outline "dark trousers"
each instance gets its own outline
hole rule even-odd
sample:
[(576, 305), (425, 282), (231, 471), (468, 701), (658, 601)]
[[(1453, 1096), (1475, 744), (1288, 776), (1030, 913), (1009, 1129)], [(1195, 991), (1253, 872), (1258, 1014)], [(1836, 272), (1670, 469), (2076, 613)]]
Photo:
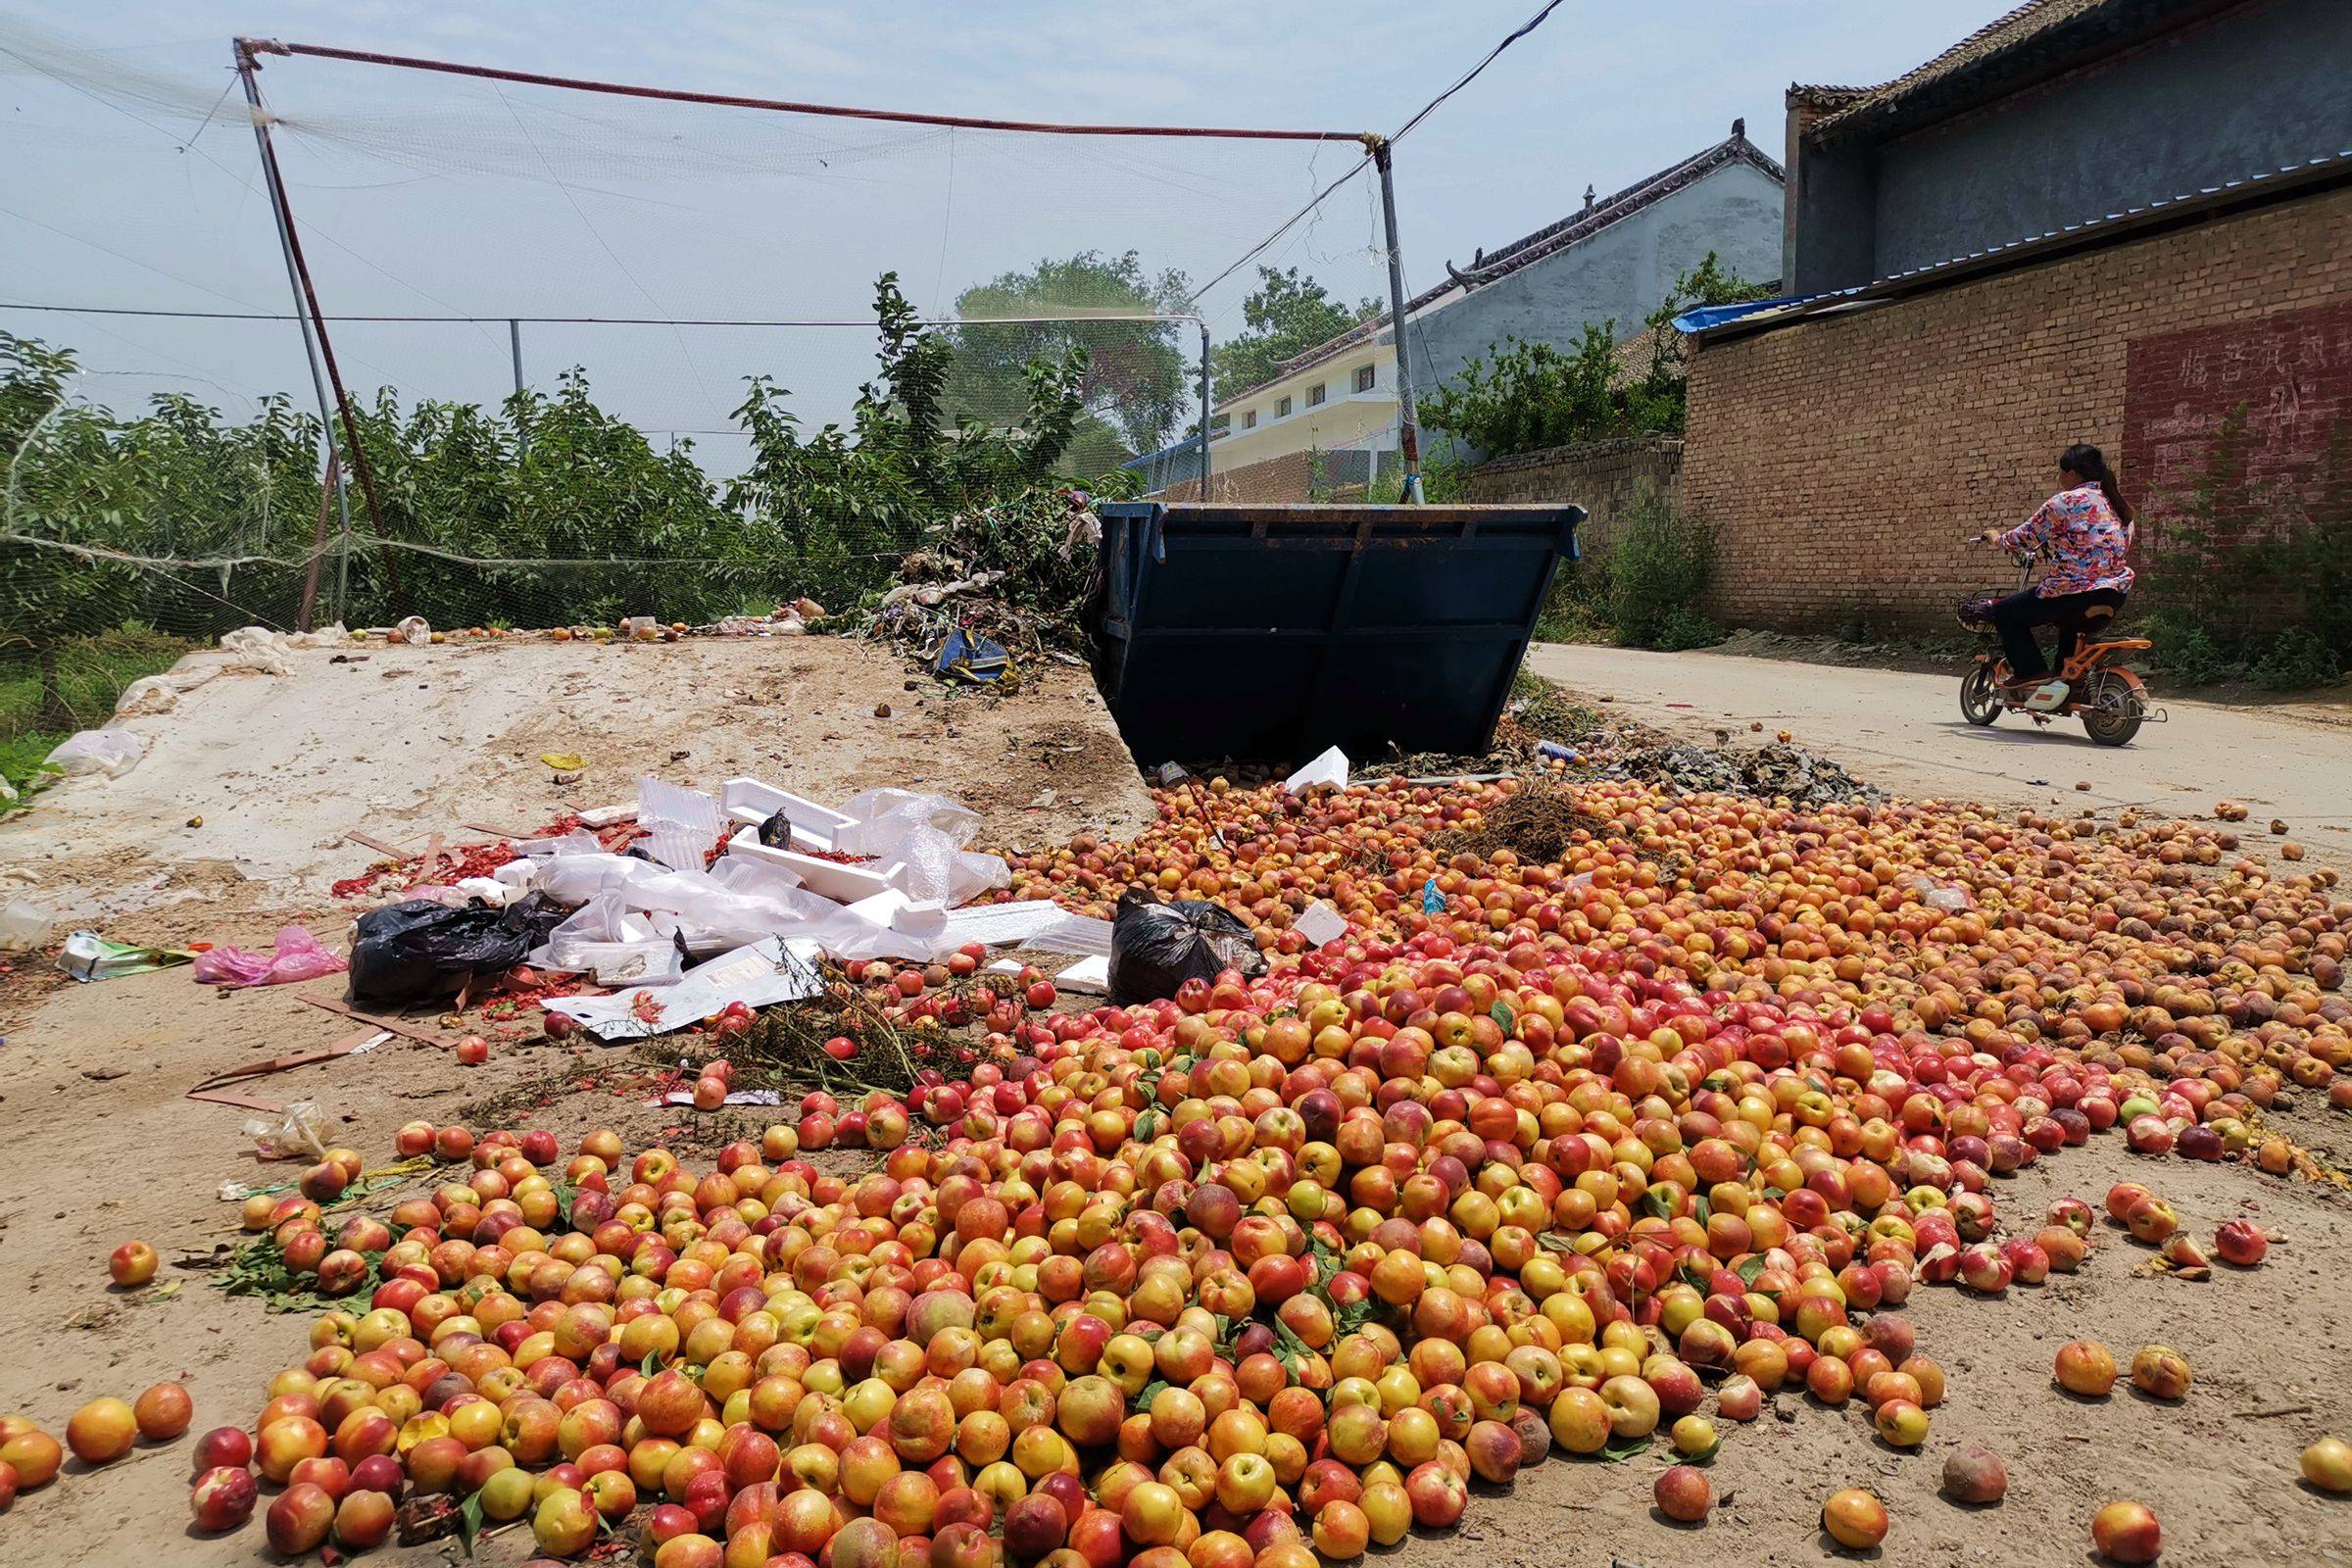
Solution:
[(2084, 612), (2097, 606), (2121, 607), (2127, 596), (2113, 589), (2043, 597), (2030, 587), (1999, 600), (1991, 615), (2000, 638), (2013, 680), (2021, 683), (2045, 679), (2051, 668), (2037, 642), (2034, 629), (2042, 626), (2060, 627), (2059, 655), (2063, 660), (2084, 623)]

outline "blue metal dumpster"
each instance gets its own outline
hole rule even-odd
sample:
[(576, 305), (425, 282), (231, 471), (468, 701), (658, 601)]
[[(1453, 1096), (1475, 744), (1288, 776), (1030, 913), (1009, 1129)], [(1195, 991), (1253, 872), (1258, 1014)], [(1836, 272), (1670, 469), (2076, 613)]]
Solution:
[(1334, 743), (1361, 761), (1399, 752), (1478, 753), (1487, 749), (1560, 558), (1576, 559), (1576, 527), (1587, 515), (1580, 506), (1173, 503), (1102, 503), (1105, 587), (1098, 618), (1103, 690), (1129, 747), (1146, 766), (1167, 760), (1302, 760)]

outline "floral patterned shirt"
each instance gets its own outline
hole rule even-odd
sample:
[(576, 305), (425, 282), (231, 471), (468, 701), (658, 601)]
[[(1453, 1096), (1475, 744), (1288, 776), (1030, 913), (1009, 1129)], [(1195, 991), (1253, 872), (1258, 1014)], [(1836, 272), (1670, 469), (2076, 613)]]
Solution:
[(2126, 559), (2131, 534), (2096, 482), (2053, 494), (2031, 517), (1999, 538), (2000, 547), (2014, 552), (2040, 545), (2051, 560), (2036, 591), (2042, 598), (2107, 589), (2129, 592), (2135, 575)]

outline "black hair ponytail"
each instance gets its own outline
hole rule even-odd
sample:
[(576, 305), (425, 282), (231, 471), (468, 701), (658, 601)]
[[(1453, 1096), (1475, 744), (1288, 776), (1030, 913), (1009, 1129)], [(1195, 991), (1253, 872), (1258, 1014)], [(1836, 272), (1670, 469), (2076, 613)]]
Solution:
[(2133, 510), (2123, 496), (2119, 482), (2100, 450), (2086, 443), (2078, 443), (2069, 447), (2059, 458), (2060, 466), (2079, 474), (2098, 485), (2118, 518), (2128, 525), (2135, 519)]

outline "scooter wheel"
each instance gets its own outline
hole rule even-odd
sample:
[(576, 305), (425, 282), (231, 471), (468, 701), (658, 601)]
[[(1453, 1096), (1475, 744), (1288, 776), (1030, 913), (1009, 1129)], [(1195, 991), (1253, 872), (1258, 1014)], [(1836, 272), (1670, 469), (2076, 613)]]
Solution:
[(1990, 665), (1982, 663), (1973, 667), (1964, 678), (1960, 690), (1960, 708), (1965, 720), (1973, 726), (1983, 727), (1991, 725), (1999, 716), (2003, 708), (2002, 698)]
[(2140, 728), (2144, 715), (2143, 704), (2129, 682), (2111, 671), (2093, 671), (2082, 696), (2082, 714), (2088, 737), (2101, 746), (2120, 747), (2129, 743)]

